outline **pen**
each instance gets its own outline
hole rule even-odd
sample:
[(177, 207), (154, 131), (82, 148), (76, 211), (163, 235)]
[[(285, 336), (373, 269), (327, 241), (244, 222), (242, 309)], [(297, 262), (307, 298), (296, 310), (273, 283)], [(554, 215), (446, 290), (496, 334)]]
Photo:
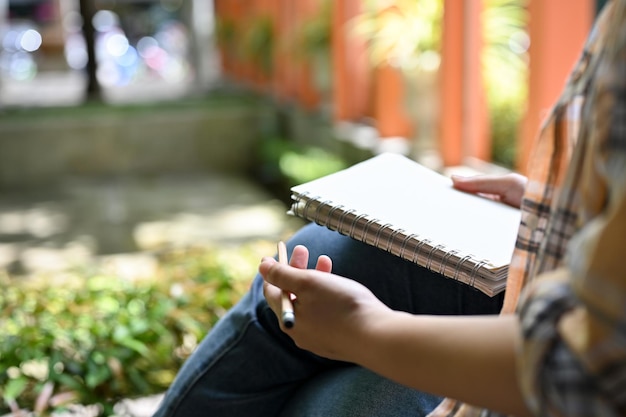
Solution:
[[(283, 324), (286, 328), (292, 328), (295, 323), (295, 317), (293, 304), (289, 293), (283, 290), (281, 298), (281, 303), (282, 317), (281, 317)], [(287, 250), (284, 242), (280, 241), (278, 243), (278, 262), (284, 264), (288, 264)]]

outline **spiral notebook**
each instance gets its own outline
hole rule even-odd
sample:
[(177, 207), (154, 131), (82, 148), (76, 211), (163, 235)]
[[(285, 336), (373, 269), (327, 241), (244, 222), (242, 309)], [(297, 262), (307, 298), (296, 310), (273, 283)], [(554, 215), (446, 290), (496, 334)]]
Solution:
[(492, 296), (504, 290), (510, 261), (514, 247), (520, 219), (520, 210), (501, 203), (454, 189), (450, 179), (398, 154), (384, 153), (346, 169), (292, 188), (292, 203), (289, 213), (314, 222), (418, 264), (445, 276), (468, 284)]

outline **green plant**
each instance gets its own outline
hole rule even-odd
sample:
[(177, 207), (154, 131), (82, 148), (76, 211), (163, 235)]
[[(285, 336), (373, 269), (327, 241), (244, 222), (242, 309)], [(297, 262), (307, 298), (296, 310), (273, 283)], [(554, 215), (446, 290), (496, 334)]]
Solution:
[(365, 39), (371, 61), (375, 65), (388, 64), (406, 70), (412, 70), (421, 67), (431, 67), (434, 56), (438, 56), (443, 8), (443, 0), (397, 0), (392, 2), (369, 1), (365, 2), (365, 10), (355, 18), (351, 25), (354, 34)]
[(275, 43), (274, 23), (269, 16), (257, 16), (252, 19), (247, 26), (247, 29), (243, 35), (242, 45), (241, 43), (243, 57), (258, 66), (266, 75), (270, 75), (273, 70), (273, 66)]
[(284, 153), (280, 158), (279, 163), (280, 171), (289, 181), (293, 185), (307, 182), (338, 171), (347, 167), (346, 163), (343, 159), (332, 153), (318, 147), (306, 147), (304, 148), (291, 150)]
[(318, 91), (328, 98), (331, 93), (332, 87), (331, 47), (332, 39), (332, 11), (333, 3), (329, 0), (321, 0), (316, 14), (304, 20), (295, 30), (293, 35), (285, 46), (289, 49), (294, 57), (310, 65), (312, 72), (312, 79)]
[[(527, 93), (527, 57), (528, 37), (526, 31), (527, 18), (526, 0), (487, 0), (482, 18), (483, 23), (484, 45), (482, 65), (486, 88), (492, 138), (492, 157), (494, 162), (513, 168), (515, 157), (515, 144), (524, 110)], [(352, 24), (355, 35), (363, 37), (367, 42), (369, 55), (374, 65), (388, 64), (399, 68), (408, 74), (417, 69), (435, 69), (439, 61), (438, 56), (443, 8), (443, 0), (399, 0), (391, 2), (368, 2), (364, 12), (357, 16)], [(410, 78), (414, 81), (421, 78), (411, 74)]]
[[(347, 163), (339, 156), (320, 147), (300, 144), (278, 137), (264, 139), (259, 151), (260, 163), (264, 171), (262, 175), (271, 181), (283, 183), (283, 187), (287, 189), (294, 185), (309, 181), (337, 171), (347, 167)], [(284, 195), (289, 195), (287, 190)]]
[(405, 0), (383, 1), (372, 0), (364, 2), (363, 12), (356, 16), (350, 25), (355, 38), (366, 42), (366, 50), (373, 67), (394, 67), (402, 76), (405, 90), (403, 94), (404, 110), (402, 117), (408, 116), (411, 127), (410, 139), (424, 148), (431, 147), (436, 135), (435, 124), (436, 113), (432, 109), (437, 87), (436, 72), (440, 64), (440, 47), (443, 10), (443, 0)]
[(332, 2), (329, 0), (322, 0), (318, 13), (314, 16), (306, 19), (300, 27), (298, 28), (294, 37), (295, 41), (293, 45), (294, 52), (307, 58), (315, 57), (321, 54), (330, 54), (332, 26)]
[(216, 40), (219, 45), (226, 49), (232, 49), (233, 45), (235, 44), (237, 33), (236, 25), (231, 19), (218, 17), (216, 24), (216, 28), (215, 32), (216, 36)]
[(525, 0), (487, 0), (483, 19), (483, 31), (485, 42), (482, 65), (484, 73), (489, 111), (492, 143), (492, 157), (495, 162), (514, 169), (515, 159), (515, 145), (519, 130), (519, 125), (524, 113), (527, 94), (527, 50), (529, 42), (526, 27), (528, 18)]
[(217, 320), (246, 291), (261, 253), (271, 253), (272, 249), (260, 241), (235, 249), (192, 249), (168, 252), (161, 256), (161, 267), (153, 279), (130, 280), (98, 273), (69, 273), (23, 279), (1, 276), (0, 312), (0, 395), (7, 407), (0, 406), (0, 413), (20, 407), (37, 411), (41, 414), (63, 406), (66, 402), (86, 404), (99, 404), (105, 416), (110, 414), (114, 404), (121, 399), (162, 392), (168, 387), (182, 363), (193, 350), (197, 343)]

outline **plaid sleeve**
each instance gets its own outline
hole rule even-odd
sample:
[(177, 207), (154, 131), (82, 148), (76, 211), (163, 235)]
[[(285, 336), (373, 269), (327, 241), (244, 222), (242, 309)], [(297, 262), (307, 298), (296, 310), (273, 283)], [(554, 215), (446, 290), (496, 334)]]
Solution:
[(538, 416), (626, 416), (626, 155), (626, 1), (619, 0), (616, 4), (609, 31), (610, 37), (597, 70), (589, 99), (583, 112), (583, 163), (571, 172), (575, 193), (568, 193), (577, 199), (579, 228), (570, 241), (562, 268), (540, 275), (527, 289), (521, 301), (519, 310), (522, 329), (519, 364), (521, 385), (531, 407)]

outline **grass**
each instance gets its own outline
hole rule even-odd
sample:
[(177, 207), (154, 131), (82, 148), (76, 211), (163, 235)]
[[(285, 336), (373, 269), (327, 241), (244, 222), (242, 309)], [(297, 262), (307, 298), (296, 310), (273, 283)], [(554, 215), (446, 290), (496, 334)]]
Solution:
[(104, 416), (112, 413), (112, 406), (120, 400), (159, 393), (167, 389), (181, 365), (212, 326), (247, 291), (261, 256), (273, 253), (273, 243), (260, 240), (235, 247), (202, 247), (168, 251), (158, 254), (158, 269), (154, 276), (132, 279), (114, 276), (93, 267), (53, 274), (42, 274), (29, 278), (0, 275), (0, 283), (4, 288), (0, 298), (0, 414), (19, 409), (33, 410), (43, 416), (72, 404), (97, 404)]

